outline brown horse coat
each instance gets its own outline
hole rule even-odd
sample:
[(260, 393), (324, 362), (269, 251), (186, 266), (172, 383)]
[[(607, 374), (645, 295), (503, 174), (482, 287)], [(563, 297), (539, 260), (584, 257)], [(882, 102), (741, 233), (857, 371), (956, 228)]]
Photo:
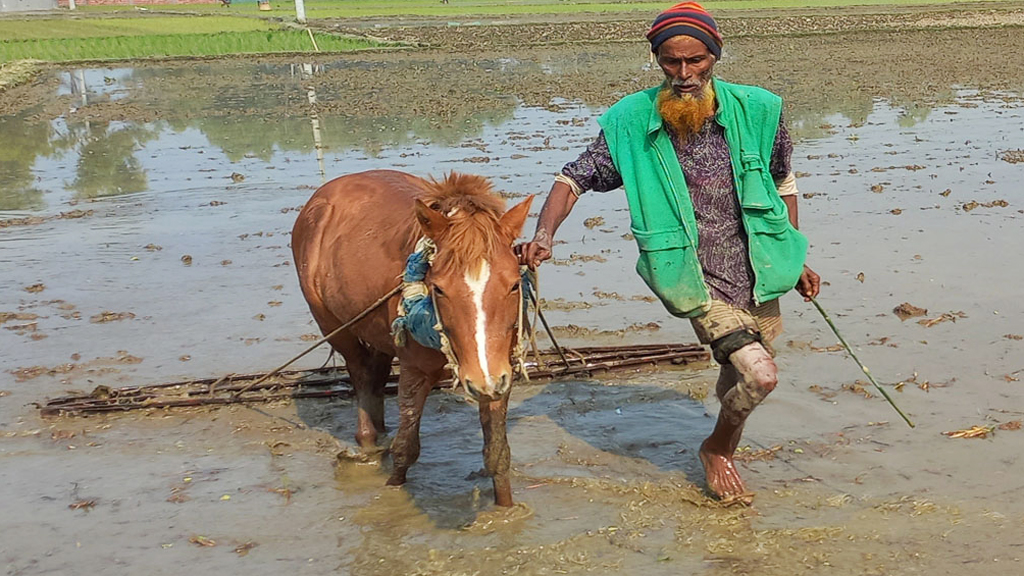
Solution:
[[(452, 174), (438, 183), (395, 171), (372, 171), (340, 177), (323, 185), (303, 207), (292, 231), (292, 246), (301, 289), (322, 332), (326, 335), (362, 312), (398, 285), (406, 260), (421, 235), (435, 240), (438, 257), (427, 278), (453, 349), (460, 360), (459, 377), (470, 391), (480, 398), (480, 415), (485, 441), (485, 468), (493, 475), (496, 503), (511, 506), (511, 491), (508, 477), (509, 451), (505, 434), (505, 420), (511, 377), (509, 354), (514, 343), (514, 327), (519, 318), (519, 273), (511, 245), (522, 228), (532, 197), (502, 215), (504, 202), (491, 191), (490, 184), (480, 177)], [(400, 295), (396, 295), (352, 326), (331, 338), (330, 343), (345, 359), (357, 398), (359, 419), (356, 439), (365, 450), (375, 447), (378, 435), (385, 432), (383, 414), (383, 389), (394, 357), (399, 357), (399, 428), (390, 449), (395, 466), (388, 484), (404, 484), (406, 472), (419, 456), (419, 423), (427, 394), (445, 374), (446, 358), (441, 352), (424, 347), (407, 337), (405, 346), (396, 346), (391, 331)]]

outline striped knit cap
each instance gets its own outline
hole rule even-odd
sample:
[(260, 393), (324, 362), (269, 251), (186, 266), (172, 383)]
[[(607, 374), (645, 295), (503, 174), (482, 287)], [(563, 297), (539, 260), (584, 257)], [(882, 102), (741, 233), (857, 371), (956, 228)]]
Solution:
[(695, 2), (682, 2), (664, 11), (656, 17), (646, 37), (651, 43), (651, 52), (657, 52), (658, 47), (665, 41), (673, 36), (684, 35), (692, 37), (704, 43), (715, 58), (720, 60), (723, 42), (715, 21), (709, 13), (699, 4)]

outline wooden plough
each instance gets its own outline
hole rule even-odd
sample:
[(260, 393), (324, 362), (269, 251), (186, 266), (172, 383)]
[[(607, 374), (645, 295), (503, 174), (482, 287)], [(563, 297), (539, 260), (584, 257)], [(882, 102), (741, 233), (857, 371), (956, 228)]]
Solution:
[[(266, 373), (235, 375), (150, 385), (116, 388), (100, 385), (89, 394), (67, 396), (51, 399), (39, 406), (42, 416), (81, 415), (142, 409), (209, 406), (243, 403), (261, 403), (281, 400), (315, 398), (345, 398), (353, 394), (345, 368), (325, 368), (283, 371), (256, 385), (251, 384), (265, 377)], [(668, 364), (678, 365), (710, 360), (704, 347), (694, 344), (650, 344), (646, 345), (564, 348), (565, 362), (554, 349), (541, 351), (540, 357), (525, 362), (530, 382), (518, 382), (518, 386), (569, 376), (587, 376), (595, 373), (633, 369)], [(386, 393), (395, 394), (398, 378), (396, 365), (385, 389)], [(451, 384), (450, 380), (439, 382), (438, 387)]]

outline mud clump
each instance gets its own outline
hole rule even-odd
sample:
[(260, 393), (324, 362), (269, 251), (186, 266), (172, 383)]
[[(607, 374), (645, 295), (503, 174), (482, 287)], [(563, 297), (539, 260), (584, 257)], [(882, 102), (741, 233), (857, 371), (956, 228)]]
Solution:
[(547, 310), (571, 311), (573, 310), (588, 309), (593, 306), (591, 303), (583, 301), (567, 301), (562, 298), (553, 299), (549, 300), (541, 297), (540, 304), (541, 308)]
[(110, 365), (130, 365), (142, 363), (143, 359), (132, 355), (124, 350), (119, 350), (114, 357), (100, 357), (86, 363), (65, 363), (50, 367), (39, 365), (8, 370), (14, 377), (17, 382), (24, 382), (44, 375), (53, 377), (66, 375), (75, 376), (83, 374), (105, 374), (118, 371)]
[(936, 318), (919, 320), (918, 323), (928, 328), (943, 322), (950, 321), (955, 323), (958, 319), (967, 318), (967, 314), (961, 311), (952, 312), (944, 313), (937, 317)]
[(16, 312), (0, 312), (0, 325), (1, 325), (9, 321), (32, 321), (38, 319), (38, 315), (32, 313)]
[(52, 376), (69, 373), (75, 369), (79, 365), (71, 363), (67, 363), (50, 368), (42, 366), (23, 367), (8, 371), (15, 377), (16, 382), (24, 382), (36, 378), (45, 374)]
[(0, 229), (18, 226), (32, 226), (42, 224), (48, 221), (56, 219), (77, 219), (92, 216), (95, 212), (92, 210), (84, 210), (76, 209), (68, 212), (63, 212), (55, 216), (46, 217), (32, 216), (0, 220)]
[(626, 299), (624, 297), (616, 292), (607, 292), (599, 290), (595, 290), (591, 293), (597, 298), (603, 300), (610, 300), (623, 301)]
[(567, 266), (576, 263), (596, 262), (601, 263), (607, 262), (606, 258), (598, 254), (590, 255), (574, 253), (567, 258), (563, 259), (553, 259), (550, 261), (552, 265), (559, 266)]
[(605, 330), (583, 327), (573, 324), (552, 327), (552, 332), (574, 337), (602, 337), (609, 336), (622, 337), (629, 333), (652, 332), (660, 330), (661, 326), (655, 322), (650, 322), (646, 323), (636, 323), (620, 329), (614, 330)]
[(61, 212), (56, 218), (63, 219), (78, 219), (94, 215), (94, 210), (86, 210), (77, 209), (66, 212)]
[(1009, 203), (1005, 200), (999, 199), (997, 200), (983, 203), (975, 201), (967, 202), (961, 205), (961, 209), (965, 212), (969, 212), (980, 207), (990, 208), (995, 207), (1008, 207)]
[(121, 312), (105, 311), (90, 317), (90, 323), (105, 323), (118, 321), (135, 318), (135, 314), (130, 312)]
[(1004, 161), (1013, 164), (1024, 163), (1024, 148), (1019, 150), (1009, 150), (1005, 151), (1000, 154), (1000, 158)]
[(906, 302), (900, 304), (893, 309), (893, 313), (899, 317), (903, 321), (913, 317), (922, 316), (926, 315), (928, 311), (927, 309), (918, 307)]
[(34, 216), (29, 217), (13, 218), (10, 219), (0, 220), (0, 229), (17, 226), (30, 226), (44, 223), (47, 219), (42, 217)]

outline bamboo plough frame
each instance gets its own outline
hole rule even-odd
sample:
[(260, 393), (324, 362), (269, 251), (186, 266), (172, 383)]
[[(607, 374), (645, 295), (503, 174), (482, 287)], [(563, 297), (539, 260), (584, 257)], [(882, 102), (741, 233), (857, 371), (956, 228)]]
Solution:
[[(160, 409), (268, 402), (312, 398), (347, 398), (354, 394), (345, 368), (324, 367), (317, 369), (280, 371), (270, 378), (267, 373), (222, 376), (151, 385), (116, 388), (100, 385), (89, 394), (65, 396), (51, 399), (38, 406), (43, 416), (83, 415), (144, 409)], [(702, 346), (695, 344), (648, 344), (644, 345), (565, 348), (564, 361), (555, 349), (541, 351), (539, 356), (525, 363), (531, 380), (517, 383), (518, 386), (543, 383), (561, 377), (584, 377), (595, 373), (642, 369), (667, 364), (684, 364), (709, 361), (709, 354)], [(395, 365), (384, 391), (393, 395), (397, 390), (398, 369)], [(440, 381), (436, 387), (450, 386), (450, 381)]]

